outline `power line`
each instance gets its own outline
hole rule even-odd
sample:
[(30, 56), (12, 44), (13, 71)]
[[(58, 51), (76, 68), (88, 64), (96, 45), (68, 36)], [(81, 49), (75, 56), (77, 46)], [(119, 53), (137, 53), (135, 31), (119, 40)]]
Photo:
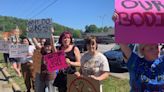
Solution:
[(30, 19), (35, 17), (42, 13), (44, 11), (51, 6), (57, 2), (59, 0), (56, 0), (54, 1), (41, 10), (36, 14), (30, 18)]
[(16, 7), (18, 12), (17, 11), (17, 16), (15, 16), (19, 18), (24, 17), (21, 15), (26, 14), (24, 13), (28, 10), (25, 10), (25, 6), (24, 3), (28, 3), (23, 0), (18, 1), (20, 2), (14, 7)]
[[(33, 11), (34, 12), (40, 8), (40, 7), (44, 5), (46, 0), (42, 0), (44, 1), (42, 3), (41, 0), (40, 0), (40, 4), (39, 2), (36, 8), (35, 6), (33, 9), (32, 8), (30, 13), (26, 13), (25, 17), (27, 17), (31, 15), (32, 13), (33, 15)], [(36, 2), (33, 2), (36, 0), (34, 0), (31, 5), (30, 8), (35, 5), (32, 4)]]
[(98, 17), (100, 18), (102, 22), (100, 23), (102, 23), (101, 25), (103, 28), (104, 22), (105, 17), (107, 17), (107, 15), (105, 14), (101, 16)]

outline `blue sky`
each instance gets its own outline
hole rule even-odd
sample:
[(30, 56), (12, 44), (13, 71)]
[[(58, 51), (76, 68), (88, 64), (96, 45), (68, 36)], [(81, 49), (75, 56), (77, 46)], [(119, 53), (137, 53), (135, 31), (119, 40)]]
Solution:
[[(80, 29), (84, 30), (86, 25), (94, 24), (98, 26), (98, 27), (107, 26), (112, 26), (114, 25), (111, 19), (112, 13), (113, 15), (114, 5), (114, 0), (1, 0), (0, 5), (0, 15), (5, 16), (12, 16), (20, 18), (31, 19), (51, 18), (54, 20), (52, 21), (75, 29)], [(52, 4), (54, 1), (55, 3), (39, 14), (38, 13), (44, 8), (50, 4)]]

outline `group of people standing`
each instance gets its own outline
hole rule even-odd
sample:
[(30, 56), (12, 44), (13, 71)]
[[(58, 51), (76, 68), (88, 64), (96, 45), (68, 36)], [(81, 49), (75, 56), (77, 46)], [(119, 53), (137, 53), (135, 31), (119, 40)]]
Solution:
[[(87, 39), (87, 43), (88, 51), (82, 58), (79, 49), (73, 44), (73, 40), (72, 35), (69, 31), (65, 31), (60, 35), (59, 40), (59, 44), (61, 44), (61, 46), (57, 49), (55, 48), (53, 44), (54, 44), (53, 37), (50, 38), (52, 39), (46, 41), (43, 48), (42, 55), (45, 55), (54, 52), (58, 52), (56, 51), (62, 50), (65, 52), (66, 62), (68, 65), (68, 67), (64, 69), (58, 71), (58, 73), (55, 72), (51, 73), (46, 70), (44, 61), (42, 61), (41, 68), (40, 76), (42, 76), (44, 75), (49, 77), (45, 77), (47, 82), (45, 86), (46, 87), (40, 87), (38, 86), (39, 90), (35, 92), (44, 92), (44, 89), (41, 89), (47, 87), (49, 91), (47, 92), (55, 92), (57, 86), (58, 91), (61, 92), (67, 92), (67, 74), (75, 74), (76, 76), (80, 76), (80, 74), (87, 76), (89, 76), (97, 80), (103, 80), (107, 78), (109, 74), (109, 66), (106, 57), (102, 54), (97, 51), (97, 46), (96, 39), (93, 37)], [(80, 67), (80, 71), (77, 70), (77, 67)], [(36, 43), (36, 41), (34, 38), (34, 42)], [(45, 78), (43, 77), (40, 77), (37, 79), (41, 78)], [(41, 47), (40, 45), (40, 47), (38, 46), (40, 49)], [(90, 67), (90, 63), (92, 63), (91, 65)], [(89, 57), (85, 57), (88, 56), (89, 54)], [(39, 85), (41, 86), (40, 83)], [(101, 88), (102, 90), (102, 87)]]
[[(59, 43), (62, 45), (57, 49), (54, 45), (54, 39), (52, 34), (50, 38), (51, 39), (42, 39), (40, 43), (36, 38), (32, 38), (35, 45), (33, 47), (27, 37), (22, 39), (22, 44), (26, 44), (29, 45), (29, 52), (27, 56), (28, 57), (22, 58), (20, 59), (22, 67), (22, 72), (25, 82), (27, 90), (27, 92), (29, 92), (32, 87), (34, 88), (35, 92), (56, 92), (56, 88), (60, 92), (67, 92), (67, 75), (69, 74), (73, 74), (79, 77), (85, 76), (93, 78), (93, 79), (101, 81), (107, 79), (109, 75), (109, 70), (110, 72), (108, 61), (106, 57), (101, 53), (97, 51), (98, 45), (96, 41), (96, 37), (92, 36), (86, 39), (87, 49), (88, 50), (82, 57), (79, 50), (73, 43), (73, 40), (72, 35), (69, 31), (65, 31), (60, 35), (59, 39)], [(130, 84), (131, 88), (130, 92), (164, 92), (164, 56), (160, 56), (159, 44), (140, 44), (139, 46), (139, 50), (140, 54), (144, 57), (141, 57), (135, 53), (134, 54), (128, 46), (128, 44), (119, 43), (125, 59), (125, 62), (127, 65), (130, 76)], [(46, 64), (44, 60), (44, 55), (46, 55), (55, 52), (59, 51), (62, 50), (65, 52), (66, 62), (68, 66), (69, 67), (56, 71), (52, 72), (48, 72)], [(35, 62), (32, 58), (34, 52), (37, 51), (40, 53), (41, 57), (37, 58), (41, 61), (36, 64), (37, 63), (32, 63)], [(20, 69), (15, 69), (19, 76), (21, 76), (20, 71)], [(118, 15), (117, 14), (113, 16), (113, 20), (115, 21)], [(102, 83), (100, 86), (100, 92), (104, 92), (102, 90)], [(11, 59), (9, 60), (13, 61), (16, 59)], [(78, 71), (77, 67), (81, 67)], [(37, 70), (36, 68), (37, 65)]]
[[(100, 81), (105, 79), (108, 78), (109, 74), (109, 67), (108, 62), (105, 56), (99, 52), (97, 50), (98, 46), (96, 42), (96, 38), (94, 37), (90, 37), (86, 40), (87, 44), (88, 52), (86, 52), (81, 58), (81, 55), (79, 49), (74, 45), (73, 40), (72, 34), (68, 31), (64, 31), (60, 36), (59, 39), (59, 43), (61, 46), (57, 49), (54, 45), (54, 39), (53, 35), (48, 39), (41, 39), (39, 40), (35, 38), (31, 38), (34, 44), (33, 46), (27, 37), (22, 39), (22, 44), (26, 44), (29, 45), (29, 52), (27, 56), (23, 58), (18, 58), (21, 63), (22, 69), (18, 70), (22, 72), (27, 90), (27, 92), (31, 92), (32, 87), (36, 92), (56, 92), (58, 89), (58, 92), (67, 92), (67, 74), (73, 74), (77, 76), (77, 77), (84, 76), (88, 76), (96, 80)], [(62, 50), (66, 53), (65, 54), (66, 62), (68, 66), (69, 67), (56, 71), (52, 72), (48, 72), (46, 63), (45, 63), (44, 59), (44, 55), (46, 55), (55, 52)], [(37, 50), (41, 56), (39, 60), (41, 61), (36, 63), (33, 59), (32, 60), (33, 55)], [(100, 88), (101, 90), (101, 92), (102, 92), (102, 84)], [(78, 70), (77, 67), (81, 67)]]

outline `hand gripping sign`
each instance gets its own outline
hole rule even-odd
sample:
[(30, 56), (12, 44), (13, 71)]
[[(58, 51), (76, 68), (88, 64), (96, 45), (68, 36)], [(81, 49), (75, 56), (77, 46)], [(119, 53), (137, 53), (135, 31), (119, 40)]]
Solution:
[(116, 20), (115, 25), (115, 29), (116, 33), (115, 34), (116, 38), (116, 42), (121, 43), (163, 43), (164, 41), (164, 0), (115, 0), (115, 8), (118, 15), (118, 20)]
[(49, 72), (53, 72), (53, 71), (62, 69), (67, 67), (65, 56), (65, 55), (64, 51), (57, 51), (59, 52), (55, 52), (44, 56), (44, 61), (46, 62), (47, 68)]
[(68, 87), (67, 92), (100, 92), (100, 81), (92, 79), (93, 78), (87, 77), (78, 77), (75, 75), (70, 75), (72, 74), (68, 75), (67, 76), (67, 80), (68, 78), (67, 83), (67, 89)]

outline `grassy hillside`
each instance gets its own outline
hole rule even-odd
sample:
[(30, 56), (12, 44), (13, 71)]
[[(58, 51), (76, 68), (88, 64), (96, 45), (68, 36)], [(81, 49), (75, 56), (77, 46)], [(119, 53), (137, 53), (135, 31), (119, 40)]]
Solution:
[[(21, 35), (25, 36), (26, 34), (25, 29), (26, 31), (27, 25), (27, 21), (29, 20), (14, 17), (6, 16), (0, 16), (0, 31), (10, 31), (15, 28), (16, 28), (16, 25), (18, 25), (18, 27), (19, 27), (23, 34)], [(79, 30), (75, 30), (75, 29), (64, 26), (57, 23), (53, 23), (53, 27), (55, 28), (55, 33), (53, 34), (58, 35), (62, 34), (60, 33), (66, 30), (70, 30), (73, 34), (74, 37), (77, 38), (81, 36), (81, 31)]]

